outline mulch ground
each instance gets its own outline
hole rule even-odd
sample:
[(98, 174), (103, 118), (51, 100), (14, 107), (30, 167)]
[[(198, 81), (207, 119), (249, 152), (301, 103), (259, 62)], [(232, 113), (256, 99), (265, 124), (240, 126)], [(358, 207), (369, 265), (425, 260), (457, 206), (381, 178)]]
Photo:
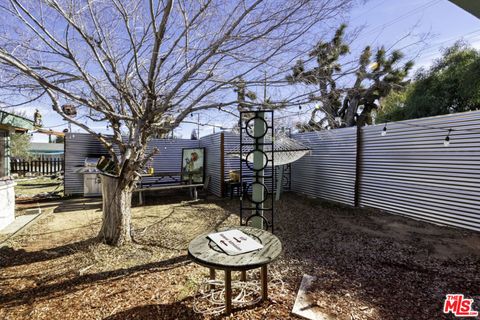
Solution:
[[(52, 205), (43, 204), (45, 213), (25, 231), (8, 240), (0, 250), (0, 319), (217, 319), (223, 316), (206, 316), (194, 312), (194, 296), (199, 285), (209, 271), (190, 262), (186, 251), (189, 241), (199, 234), (219, 227), (238, 224), (238, 200), (211, 200), (196, 202), (181, 202), (181, 198), (166, 195), (133, 210), (134, 243), (120, 248), (112, 248), (97, 242), (95, 238), (101, 219), (99, 200), (75, 199)], [(285, 247), (281, 258), (272, 264), (269, 300), (251, 307), (236, 309), (229, 319), (294, 319), (290, 312), (303, 274), (315, 275), (317, 279), (310, 293), (315, 306), (335, 319), (454, 319), (441, 313), (446, 293), (462, 293), (477, 300), (475, 308), (480, 311), (480, 233), (439, 226), (365, 209), (352, 209), (287, 193), (276, 206), (276, 232)], [(250, 272), (251, 279), (258, 276)]]

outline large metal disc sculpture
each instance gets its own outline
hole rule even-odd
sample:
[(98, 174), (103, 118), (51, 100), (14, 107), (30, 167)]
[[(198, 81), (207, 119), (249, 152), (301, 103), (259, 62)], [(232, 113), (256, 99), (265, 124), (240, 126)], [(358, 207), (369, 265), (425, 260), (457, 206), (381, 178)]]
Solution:
[[(251, 111), (241, 112), (241, 118), (240, 137), (240, 144), (238, 148), (232, 150), (228, 153), (240, 157), (240, 173), (242, 189), (241, 208), (241, 223), (273, 231), (274, 214), (273, 207), (273, 190), (276, 182), (276, 196), (278, 201), (281, 192), (285, 166), (299, 159), (311, 150), (301, 143), (288, 137), (283, 133), (275, 136), (273, 125), (273, 111), (269, 110), (262, 111)], [(275, 166), (279, 169), (275, 180)], [(246, 212), (252, 213), (248, 216)]]

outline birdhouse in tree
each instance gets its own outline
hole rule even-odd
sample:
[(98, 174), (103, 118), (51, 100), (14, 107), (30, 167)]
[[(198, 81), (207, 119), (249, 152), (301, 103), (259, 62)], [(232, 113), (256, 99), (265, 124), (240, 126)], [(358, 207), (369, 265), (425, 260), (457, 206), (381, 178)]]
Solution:
[(75, 106), (73, 105), (67, 104), (62, 106), (62, 110), (67, 116), (72, 117), (76, 117), (77, 115), (77, 111)]

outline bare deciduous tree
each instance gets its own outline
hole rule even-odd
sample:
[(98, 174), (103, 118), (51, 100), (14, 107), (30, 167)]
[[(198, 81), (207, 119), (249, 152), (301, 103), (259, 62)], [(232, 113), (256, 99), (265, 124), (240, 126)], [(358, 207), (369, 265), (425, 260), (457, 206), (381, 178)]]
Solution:
[[(5, 19), (0, 23), (0, 60), (2, 93), (26, 96), (30, 102), (48, 98), (54, 110), (67, 120), (93, 135), (106, 147), (115, 163), (115, 177), (104, 184), (103, 225), (99, 235), (106, 243), (119, 245), (130, 241), (130, 210), (131, 194), (142, 168), (157, 150), (148, 150), (147, 143), (152, 136), (165, 136), (190, 113), (208, 109), (232, 106), (237, 100), (227, 100), (236, 82), (242, 78), (247, 82), (257, 77), (259, 67), (275, 68), (280, 58), (292, 53), (299, 54), (301, 40), (313, 27), (328, 19), (334, 18), (349, 5), (350, 0), (243, 0), (239, 1), (199, 0), (85, 0), (81, 1), (61, 0), (4, 0), (0, 6), (0, 12)], [(85, 123), (85, 119), (107, 123), (112, 133), (108, 135), (95, 131)], [(61, 106), (67, 103), (78, 105), (80, 113), (77, 118), (70, 117), (63, 112)]]

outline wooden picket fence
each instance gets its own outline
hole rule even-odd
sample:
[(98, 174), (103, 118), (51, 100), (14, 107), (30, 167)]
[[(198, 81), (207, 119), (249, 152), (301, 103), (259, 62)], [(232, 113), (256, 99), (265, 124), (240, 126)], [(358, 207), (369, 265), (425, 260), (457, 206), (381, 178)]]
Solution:
[(52, 159), (37, 159), (33, 160), (17, 159), (11, 159), (10, 164), (11, 173), (17, 173), (21, 175), (25, 175), (27, 173), (34, 173), (44, 175), (49, 175), (58, 173), (64, 171), (64, 159), (60, 158), (56, 158)]

